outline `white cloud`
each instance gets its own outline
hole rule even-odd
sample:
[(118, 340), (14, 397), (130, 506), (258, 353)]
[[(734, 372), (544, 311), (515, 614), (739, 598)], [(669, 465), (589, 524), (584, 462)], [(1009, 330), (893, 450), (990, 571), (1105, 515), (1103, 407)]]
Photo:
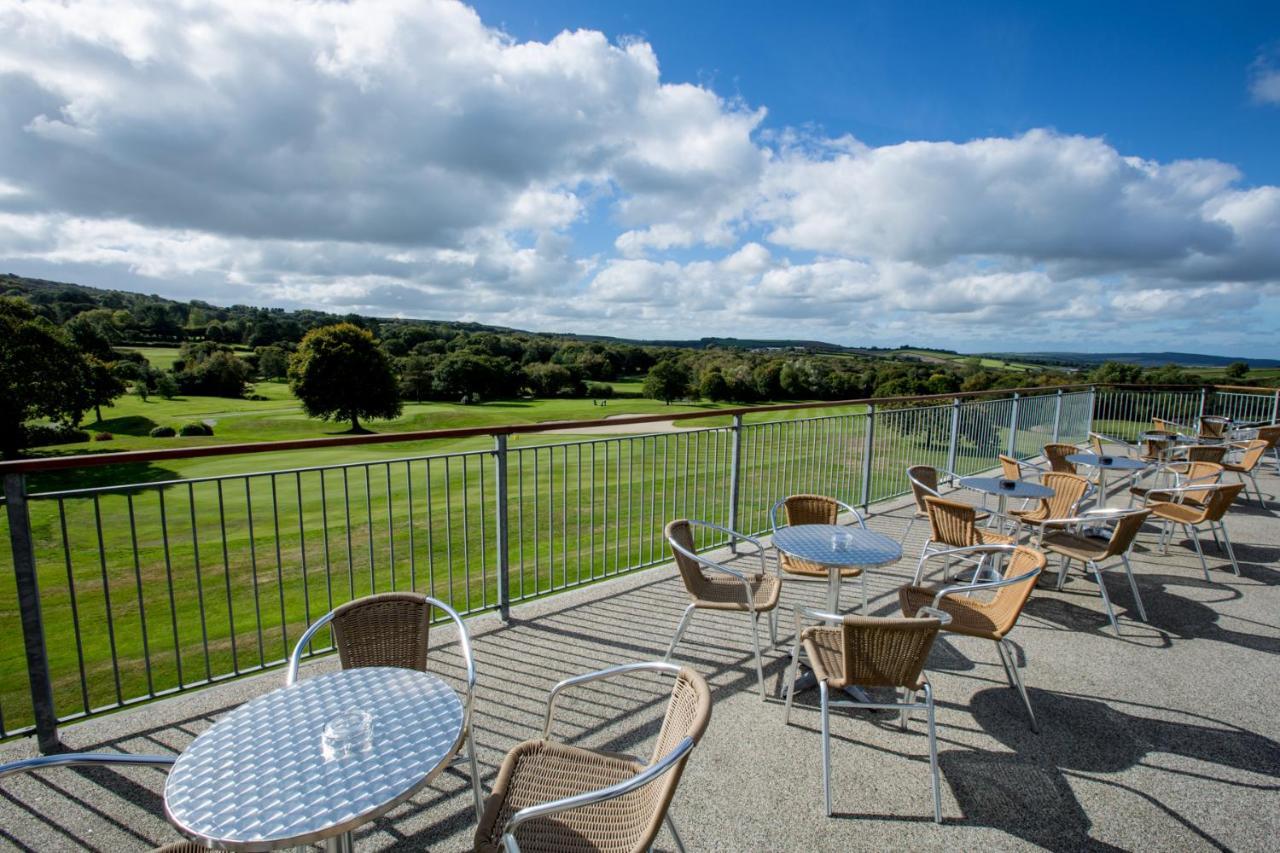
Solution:
[(1280, 105), (1280, 48), (1274, 48), (1268, 51), (1261, 53), (1250, 68), (1249, 92), (1254, 101), (1261, 104)]

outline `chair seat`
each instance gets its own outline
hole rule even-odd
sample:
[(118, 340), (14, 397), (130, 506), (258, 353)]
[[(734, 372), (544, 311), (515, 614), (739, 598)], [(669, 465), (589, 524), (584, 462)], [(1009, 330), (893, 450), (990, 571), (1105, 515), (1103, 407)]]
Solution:
[(841, 578), (860, 576), (863, 572), (863, 567), (853, 566), (829, 567), (823, 564), (815, 563), (780, 554), (779, 564), (782, 570), (788, 574), (827, 579), (830, 571), (838, 570)]
[[(631, 778), (645, 768), (634, 759), (626, 756), (597, 752), (544, 740), (530, 740), (516, 746), (503, 762), (477, 828), (474, 849), (486, 853), (502, 853), (502, 832), (511, 816), (523, 808), (607, 787)], [(564, 851), (574, 853), (605, 849), (589, 840), (604, 835), (616, 837), (621, 843), (618, 849), (627, 849), (625, 839), (639, 834), (653, 813), (644, 800), (652, 783), (627, 795), (522, 824), (516, 835), (522, 851)]]
[[(699, 608), (730, 611), (749, 611), (742, 583), (734, 577), (708, 577), (693, 600)], [(781, 587), (780, 579), (772, 575), (754, 575), (747, 578), (751, 588), (754, 607), (757, 612), (766, 612), (774, 609), (778, 603)]]
[(1238, 463), (1223, 461), (1221, 464), (1224, 470), (1239, 473), (1250, 473), (1253, 466), (1246, 466)]
[(1177, 502), (1177, 495), (1182, 494), (1181, 503), (1199, 508), (1204, 506), (1203, 502), (1196, 498), (1194, 493), (1174, 493), (1157, 488), (1132, 487), (1129, 492), (1139, 498), (1145, 497), (1149, 502)]
[[(986, 602), (971, 598), (958, 598), (947, 595), (936, 607), (952, 616), (952, 621), (943, 630), (959, 634), (995, 640), (1001, 639), (1003, 635), (994, 619), (988, 612), (990, 605)], [(899, 589), (900, 606), (904, 615), (915, 615), (921, 607), (932, 606), (937, 590), (932, 588), (907, 585)]]
[(1015, 544), (1014, 537), (1009, 536), (993, 532), (988, 529), (981, 528), (977, 529), (979, 542), (975, 544), (987, 545), (998, 544)]
[(1205, 507), (1201, 505), (1193, 505), (1185, 503), (1156, 502), (1149, 505), (1154, 516), (1182, 524), (1196, 524), (1204, 520)]
[[(839, 689), (852, 685), (845, 679), (842, 645), (843, 630), (839, 627), (815, 626), (805, 629), (801, 634), (801, 641), (818, 682), (825, 680), (830, 688)], [(926, 681), (922, 672), (916, 683), (911, 689), (918, 690), (922, 689)]]
[(1045, 535), (1041, 542), (1042, 549), (1048, 551), (1064, 555), (1072, 559), (1084, 561), (1096, 561), (1101, 559), (1106, 555), (1109, 545), (1109, 540), (1099, 539), (1067, 532), (1056, 532)]

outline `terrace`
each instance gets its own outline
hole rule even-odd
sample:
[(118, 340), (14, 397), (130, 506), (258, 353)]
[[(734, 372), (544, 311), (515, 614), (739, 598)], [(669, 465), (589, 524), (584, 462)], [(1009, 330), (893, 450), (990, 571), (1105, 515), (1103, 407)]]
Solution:
[[(276, 663), (307, 621), (349, 596), (414, 583), (467, 609), (479, 676), (475, 729), (485, 789), (508, 748), (538, 733), (546, 690), (563, 677), (627, 661), (661, 658), (688, 599), (657, 535), (667, 517), (698, 517), (760, 531), (773, 498), (795, 491), (824, 491), (868, 507), (871, 529), (900, 537), (915, 506), (902, 496), (904, 465), (923, 461), (967, 473), (990, 469), (997, 451), (1032, 459), (1052, 437), (1081, 443), (1093, 427), (1132, 438), (1155, 415), (1186, 420), (1203, 411), (1274, 421), (1275, 393), (1066, 389), (986, 398), (872, 402), (869, 408), (786, 422), (742, 423), (675, 434), (508, 447), (505, 434), (490, 452), (365, 464), (358, 467), (77, 491), (33, 488), (28, 504), (50, 702), (33, 701), (19, 638), (33, 616), (5, 589), (0, 624), (7, 638), (0, 703), (11, 740), (0, 745), (0, 762), (35, 754), (38, 739), (83, 751), (178, 752), (232, 708), (283, 683)], [(911, 847), (1264, 849), (1280, 828), (1275, 802), (1280, 762), (1280, 727), (1264, 698), (1277, 673), (1280, 539), (1274, 509), (1238, 501), (1226, 518), (1242, 575), (1208, 545), (1209, 583), (1190, 545), (1176, 536), (1164, 556), (1150, 525), (1131, 556), (1149, 619), (1140, 622), (1123, 579), (1108, 576), (1122, 636), (1112, 633), (1094, 583), (1075, 572), (1061, 593), (1042, 581), (1012, 635), (1042, 733), (1033, 734), (988, 642), (943, 634), (926, 667), (937, 696), (944, 826), (932, 824), (926, 740), (919, 720), (904, 734), (885, 714), (835, 713), (832, 720), (835, 818), (823, 815), (816, 691), (799, 694), (791, 726), (783, 725), (781, 699), (790, 649), (790, 607), (821, 602), (821, 585), (785, 583), (779, 647), (764, 651), (769, 702), (760, 702), (745, 621), (739, 614), (697, 616), (675, 656), (707, 677), (715, 700), (711, 725), (689, 763), (672, 807), (688, 849), (809, 849)], [(0, 843), (19, 849), (142, 850), (178, 837), (163, 817), (160, 769), (55, 771), (0, 781)], [(449, 773), (355, 836), (360, 849), (467, 849), (474, 826), (467, 778)], [(639, 679), (568, 702), (559, 733), (595, 746), (630, 750), (654, 733), (664, 698), (649, 680)], [(909, 581), (928, 526), (917, 522), (904, 545), (904, 560), (869, 574), (871, 614), (897, 615), (896, 588)], [(432, 628), (431, 669), (458, 683), (462, 671), (450, 628)], [(1280, 478), (1268, 467), (1258, 481), (1269, 502), (1280, 492)], [(304, 663), (303, 678), (337, 667), (332, 655)], [(197, 584), (172, 580), (198, 560)], [(182, 605), (191, 585), (201, 587), (197, 610)], [(7, 477), (9, 504), (26, 501)]]

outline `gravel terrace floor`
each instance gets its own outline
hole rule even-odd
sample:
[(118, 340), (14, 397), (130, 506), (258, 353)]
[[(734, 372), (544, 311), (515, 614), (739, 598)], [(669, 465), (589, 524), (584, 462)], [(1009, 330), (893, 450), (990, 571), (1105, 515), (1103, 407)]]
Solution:
[[(1242, 573), (1238, 578), (1206, 538), (1212, 580), (1206, 583), (1190, 543), (1177, 537), (1162, 557), (1152, 525), (1141, 534), (1132, 559), (1150, 622), (1139, 622), (1124, 575), (1112, 572), (1107, 580), (1122, 628), (1118, 638), (1109, 627), (1095, 583), (1075, 571), (1060, 594), (1044, 579), (1011, 636), (1043, 733), (1034, 735), (988, 641), (941, 635), (927, 667), (937, 697), (944, 824), (933, 824), (925, 727), (919, 715), (905, 734), (889, 714), (834, 712), (832, 724), (834, 817), (823, 816), (817, 690), (799, 694), (791, 726), (783, 725), (782, 689), (790, 651), (791, 603), (821, 603), (824, 585), (789, 581), (784, 588), (778, 647), (764, 650), (768, 700), (759, 697), (744, 615), (699, 613), (674, 657), (695, 667), (713, 687), (711, 727), (692, 756), (672, 808), (688, 850), (1001, 849), (1274, 850), (1280, 830), (1280, 716), (1275, 709), (1280, 671), (1280, 519), (1274, 502), (1265, 510), (1238, 502), (1227, 518)], [(479, 672), (476, 731), (486, 791), (507, 748), (538, 733), (547, 688), (567, 676), (628, 661), (661, 658), (688, 598), (670, 564), (517, 607), (508, 625), (489, 615), (470, 620)], [(0, 782), (0, 850), (145, 850), (178, 837), (163, 817), (162, 769), (57, 769)], [(283, 684), (278, 670), (66, 727), (62, 741), (76, 750), (178, 751), (238, 704)], [(450, 770), (405, 804), (356, 833), (360, 850), (469, 850), (474, 824), (467, 778)], [(585, 744), (645, 754), (666, 698), (658, 681), (640, 676), (579, 695), (564, 704), (557, 733)], [(910, 579), (928, 524), (914, 525), (901, 562), (870, 574), (871, 613), (897, 615), (896, 588)], [(456, 683), (462, 670), (450, 630), (433, 628), (431, 668)], [(869, 527), (899, 537), (913, 508), (900, 500), (873, 507)], [(0, 744), (0, 762), (36, 754), (33, 739)], [(1280, 493), (1280, 478), (1270, 471), (1259, 479), (1270, 501)], [(337, 665), (331, 657), (304, 665), (303, 678)], [(842, 607), (858, 605), (856, 581), (847, 582)], [(672, 844), (664, 829), (658, 848)]]

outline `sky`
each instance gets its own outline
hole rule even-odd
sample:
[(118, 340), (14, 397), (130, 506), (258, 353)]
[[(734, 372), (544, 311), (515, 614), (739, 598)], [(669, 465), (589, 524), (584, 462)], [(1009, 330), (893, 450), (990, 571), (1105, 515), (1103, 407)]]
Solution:
[(1177, 350), (1269, 358), (1280, 351), (1280, 3), (1052, 3), (478, 2), (472, 6), (438, 0), (175, 2), (0, 2), (0, 271), (205, 301), (489, 323), (525, 329), (662, 339), (722, 336), (817, 339), (849, 345), (924, 345), (964, 350)]

